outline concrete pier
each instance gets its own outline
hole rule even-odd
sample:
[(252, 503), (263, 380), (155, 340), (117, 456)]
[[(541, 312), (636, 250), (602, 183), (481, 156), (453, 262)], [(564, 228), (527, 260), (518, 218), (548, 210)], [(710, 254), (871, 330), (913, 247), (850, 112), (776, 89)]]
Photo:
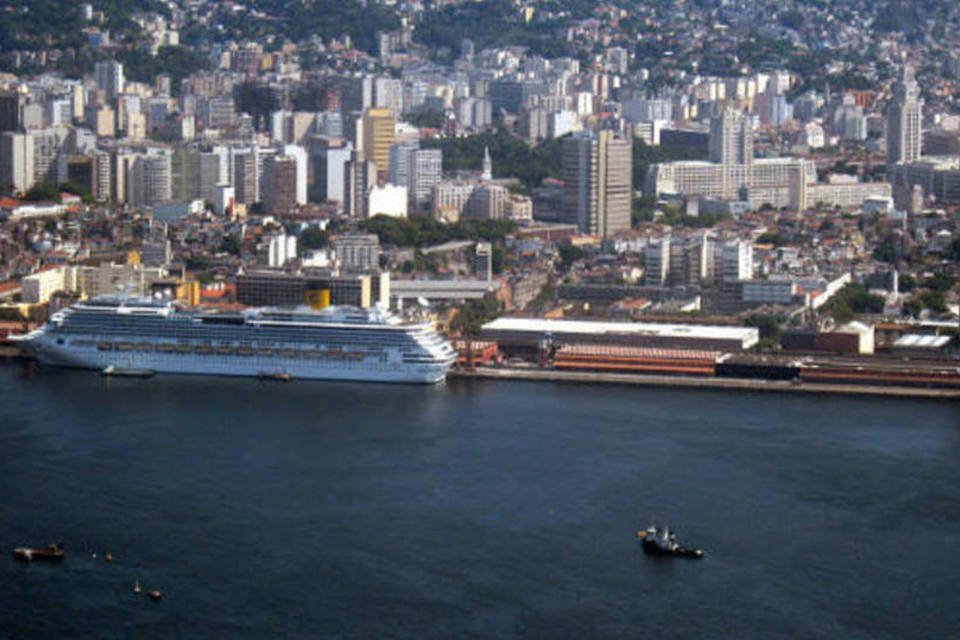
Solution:
[(461, 368), (453, 369), (448, 373), (448, 379), (475, 379), (520, 380), (577, 383), (622, 384), (644, 386), (709, 389), (731, 389), (756, 391), (874, 396), (939, 399), (960, 399), (960, 390), (916, 387), (810, 383), (732, 378), (699, 377), (566, 371), (534, 368), (477, 367), (472, 369)]

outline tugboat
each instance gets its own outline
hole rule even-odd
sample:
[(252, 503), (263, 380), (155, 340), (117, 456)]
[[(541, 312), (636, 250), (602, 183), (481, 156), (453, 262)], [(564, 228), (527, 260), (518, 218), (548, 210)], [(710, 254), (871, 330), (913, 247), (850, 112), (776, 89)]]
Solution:
[(704, 557), (704, 552), (700, 549), (684, 547), (677, 543), (675, 534), (665, 526), (661, 528), (652, 525), (646, 529), (637, 532), (637, 537), (641, 542), (644, 552), (649, 555), (680, 557), (698, 559)]

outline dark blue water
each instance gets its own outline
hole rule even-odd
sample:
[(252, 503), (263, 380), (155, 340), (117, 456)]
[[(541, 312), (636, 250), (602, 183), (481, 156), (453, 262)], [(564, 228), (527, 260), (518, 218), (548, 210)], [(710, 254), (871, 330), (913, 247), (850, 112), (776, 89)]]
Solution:
[[(30, 378), (17, 365), (0, 366), (0, 620), (0, 637), (21, 638), (637, 638), (940, 638), (960, 636), (960, 412), (956, 403), (520, 383), (452, 383), (436, 388), (174, 377), (109, 381), (91, 373), (44, 371)], [(702, 562), (643, 557), (633, 534), (655, 517), (709, 554)], [(64, 540), (69, 557), (59, 566), (17, 564), (6, 554), (10, 547)], [(130, 594), (134, 579), (167, 595), (159, 604)], [(101, 559), (107, 549), (116, 557), (111, 565)]]

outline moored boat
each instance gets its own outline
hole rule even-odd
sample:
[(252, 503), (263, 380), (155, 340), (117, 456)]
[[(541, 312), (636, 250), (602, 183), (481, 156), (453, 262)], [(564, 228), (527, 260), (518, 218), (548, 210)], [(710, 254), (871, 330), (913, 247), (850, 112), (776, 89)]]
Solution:
[(136, 377), (145, 378), (155, 376), (155, 371), (148, 369), (122, 368), (113, 365), (109, 365), (101, 371), (101, 375), (115, 377)]
[(288, 382), (293, 379), (291, 375), (286, 373), (279, 372), (277, 373), (262, 372), (257, 375), (258, 379), (263, 380), (282, 382)]

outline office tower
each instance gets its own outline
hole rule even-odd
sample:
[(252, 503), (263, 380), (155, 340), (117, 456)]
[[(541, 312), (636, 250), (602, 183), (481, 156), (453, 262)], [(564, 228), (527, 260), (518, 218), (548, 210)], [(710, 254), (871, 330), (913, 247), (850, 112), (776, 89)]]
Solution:
[(283, 214), (291, 211), (297, 207), (297, 161), (295, 157), (284, 155), (274, 155), (265, 159), (261, 186), (263, 203), (267, 213), (276, 214)]
[(921, 155), (921, 138), (922, 102), (919, 98), (919, 89), (914, 77), (913, 66), (907, 65), (903, 67), (901, 79), (894, 88), (894, 98), (887, 110), (887, 157), (888, 167), (901, 163), (915, 162)]
[(112, 60), (98, 62), (95, 66), (94, 77), (97, 87), (105, 92), (108, 102), (113, 103), (124, 90), (125, 84), (123, 65), (119, 62)]
[(394, 141), (395, 131), (395, 119), (388, 109), (371, 108), (365, 112), (362, 121), (362, 149), (366, 160), (374, 162), (378, 171), (388, 175), (390, 168), (390, 148)]
[(166, 154), (150, 154), (136, 157), (132, 162), (127, 183), (128, 201), (134, 206), (150, 207), (171, 200), (172, 187), (171, 180), (172, 176), (171, 157)]
[(257, 168), (257, 159), (254, 151), (237, 153), (233, 157), (233, 183), (235, 190), (235, 202), (242, 204), (252, 204), (259, 201), (259, 184)]
[(493, 254), (491, 242), (478, 242), (476, 246), (475, 253), (474, 268), (476, 279), (488, 281), (492, 280), (492, 258)]
[(596, 234), (607, 237), (630, 228), (631, 199), (632, 195), (632, 149), (630, 141), (610, 131), (584, 132), (565, 139), (563, 149), (563, 173), (565, 182), (563, 200), (563, 219), (569, 223), (576, 224), (582, 233)]
[(352, 233), (338, 234), (333, 243), (334, 250), (342, 272), (351, 273), (378, 271), (379, 267), (380, 248), (378, 236), (374, 234)]
[(442, 179), (442, 149), (419, 149), (410, 153), (410, 173), (407, 185), (410, 200), (416, 209), (425, 209), (429, 206), (434, 186), (440, 183)]
[(350, 160), (353, 148), (350, 142), (338, 147), (329, 145), (329, 141), (324, 140), (313, 148), (312, 152), (314, 196), (317, 200), (343, 202), (344, 198), (344, 172), (346, 163)]
[(0, 132), (5, 131), (18, 131), (22, 129), (22, 110), (26, 100), (26, 96), (15, 90), (0, 91)]
[(355, 112), (362, 112), (373, 105), (373, 76), (361, 76), (359, 77), (341, 77), (337, 79), (340, 91), (340, 105), (341, 113), (345, 115)]
[(411, 153), (419, 149), (419, 140), (405, 140), (391, 145), (389, 163), (390, 163), (389, 178), (389, 182), (396, 185), (401, 185), (405, 186), (409, 184), (411, 172)]
[(709, 137), (709, 161), (726, 165), (735, 164), (749, 164), (753, 157), (753, 136), (749, 121), (745, 115), (733, 109), (727, 108), (718, 116), (711, 118)]
[(345, 216), (363, 217), (367, 215), (366, 198), (368, 191), (377, 183), (376, 172), (376, 164), (363, 158), (361, 153), (357, 151), (352, 151), (350, 160), (345, 164), (344, 171), (343, 206)]
[(644, 254), (645, 264), (645, 284), (648, 286), (664, 286), (667, 282), (669, 274), (671, 248), (671, 238), (668, 236), (659, 240), (651, 241), (647, 247)]
[(33, 143), (33, 175), (35, 183), (57, 183), (61, 181), (58, 169), (58, 161), (66, 136), (64, 131), (52, 128), (31, 131), (28, 135)]
[(34, 176), (33, 143), (31, 134), (4, 131), (0, 136), (0, 189), (20, 193), (25, 192), (31, 188), (35, 182)]
[(206, 152), (198, 154), (197, 173), (190, 199), (201, 199), (211, 202), (215, 201), (216, 187), (224, 182), (223, 169), (224, 155), (216, 152)]
[(669, 260), (668, 281), (671, 286), (699, 285), (705, 278), (708, 245), (702, 235), (696, 234), (676, 239), (669, 246)]
[(82, 155), (72, 155), (66, 158), (67, 181), (73, 184), (82, 186), (92, 193), (94, 190), (94, 158)]

